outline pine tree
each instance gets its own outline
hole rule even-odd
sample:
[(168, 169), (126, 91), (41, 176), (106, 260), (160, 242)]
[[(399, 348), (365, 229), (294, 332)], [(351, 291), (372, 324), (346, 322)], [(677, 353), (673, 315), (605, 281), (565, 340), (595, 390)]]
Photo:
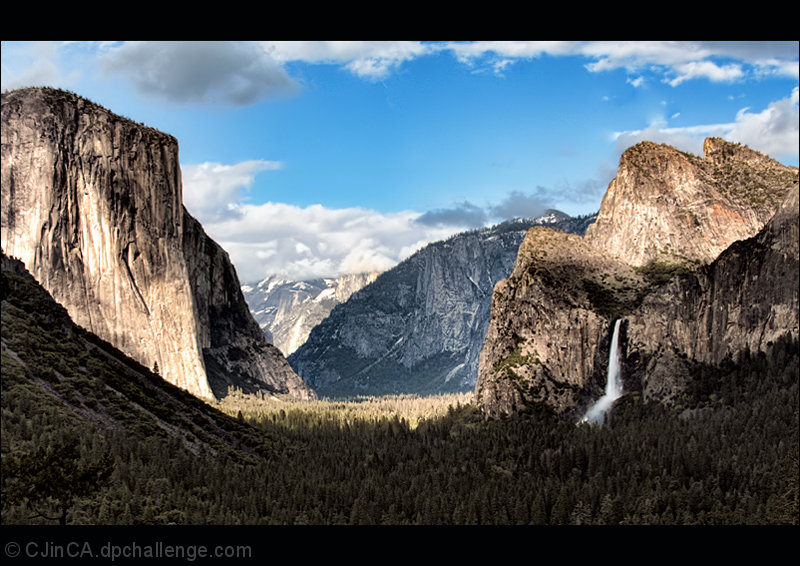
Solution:
[(90, 497), (107, 484), (114, 467), (114, 461), (110, 454), (106, 453), (96, 462), (84, 465), (81, 461), (77, 438), (73, 438), (50, 447), (42, 447), (34, 452), (16, 456), (8, 455), (2, 459), (3, 505), (23, 504), (35, 514), (33, 516), (55, 521), (62, 525), (66, 525), (69, 512), (79, 500)]

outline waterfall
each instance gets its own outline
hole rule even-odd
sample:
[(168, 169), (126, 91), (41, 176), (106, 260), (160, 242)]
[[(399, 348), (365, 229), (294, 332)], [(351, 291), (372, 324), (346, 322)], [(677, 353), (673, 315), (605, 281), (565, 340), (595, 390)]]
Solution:
[(618, 336), (621, 319), (617, 319), (614, 327), (610, 349), (605, 394), (590, 407), (583, 418), (581, 422), (591, 422), (599, 424), (603, 423), (606, 412), (615, 400), (621, 396), (622, 392), (622, 387), (619, 360), (619, 355)]

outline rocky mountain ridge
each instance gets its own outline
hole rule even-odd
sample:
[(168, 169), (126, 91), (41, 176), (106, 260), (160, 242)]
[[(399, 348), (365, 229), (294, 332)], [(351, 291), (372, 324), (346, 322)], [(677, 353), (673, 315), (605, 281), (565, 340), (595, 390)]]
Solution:
[(642, 266), (652, 261), (709, 263), (734, 241), (752, 237), (767, 222), (779, 205), (785, 192), (797, 175), (796, 168), (785, 167), (766, 156), (741, 145), (727, 142), (717, 138), (708, 138), (704, 144), (704, 157), (697, 157), (666, 145), (643, 141), (622, 153), (617, 174), (610, 184), (602, 201), (597, 221), (587, 230), (586, 239), (600, 251), (618, 258), (633, 266)]
[(70, 92), (34, 87), (2, 94), (2, 248), (7, 255), (20, 259), (35, 278), (62, 304), (78, 324), (99, 336), (146, 366), (156, 368), (166, 380), (204, 399), (225, 394), (228, 385), (306, 397), (314, 395), (263, 336), (240, 295), (238, 279), (227, 255), (183, 208), (177, 141), (171, 136), (132, 122)]
[(334, 278), (322, 278), (310, 280), (296, 281), (277, 275), (269, 276), (258, 282), (242, 284), (242, 291), (251, 311), (270, 342), (280, 349), (285, 356), (289, 356), (306, 341), (311, 330), (329, 315), (333, 307), (348, 300), (350, 296), (376, 279), (379, 272), (349, 274)]
[(645, 390), (645, 397), (669, 402), (685, 386), (688, 372), (685, 358), (712, 365), (747, 348), (758, 350), (785, 333), (797, 337), (797, 277), (796, 210), (797, 168), (785, 167), (748, 148), (709, 138), (704, 160), (648, 141), (628, 149), (621, 158), (619, 174), (610, 184), (596, 221), (582, 238), (561, 242), (562, 235), (539, 229), (528, 232), (512, 275), (495, 288), (490, 325), (482, 353), (475, 398), (487, 416), (510, 414), (540, 403), (561, 414), (576, 418), (604, 390), (612, 321), (623, 317), (620, 341), (625, 361), (621, 369), (625, 390)]
[(535, 225), (546, 224), (565, 230), (582, 231), (595, 219), (591, 216), (580, 218), (560, 217), (552, 212), (541, 220), (516, 219), (493, 227), (458, 234), (447, 240), (430, 244), (394, 268), (383, 273), (372, 283), (333, 309), (328, 317), (312, 330), (307, 341), (288, 358), (292, 366), (320, 395), (339, 396), (409, 393), (426, 394), (472, 390), (475, 386), (479, 354), (486, 332), (492, 293), (495, 283), (509, 274), (516, 258), (518, 248), (527, 230)]

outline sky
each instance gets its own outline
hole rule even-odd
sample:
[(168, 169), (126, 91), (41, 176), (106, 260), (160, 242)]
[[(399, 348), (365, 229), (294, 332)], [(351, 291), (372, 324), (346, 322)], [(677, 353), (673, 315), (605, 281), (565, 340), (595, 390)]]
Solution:
[(211, 42), (2, 42), (1, 90), (45, 85), (70, 90), (119, 114), (175, 136), (179, 144), (185, 206), (230, 255), (242, 282), (253, 282), (277, 273), (297, 280), (389, 269), (431, 241), (515, 217), (537, 217), (552, 207), (574, 216), (596, 212), (624, 149), (644, 139), (666, 144), (701, 156), (703, 139), (713, 135), (750, 146), (788, 165), (798, 166), (798, 42)]

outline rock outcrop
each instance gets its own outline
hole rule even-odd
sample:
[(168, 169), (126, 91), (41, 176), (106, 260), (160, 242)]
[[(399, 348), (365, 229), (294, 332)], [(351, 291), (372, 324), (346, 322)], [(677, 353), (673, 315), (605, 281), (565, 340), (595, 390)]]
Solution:
[[(476, 398), (487, 416), (510, 414), (540, 402), (563, 415), (576, 416), (593, 400), (601, 396), (605, 381), (612, 320), (623, 317), (619, 344), (624, 358), (622, 377), (626, 390), (643, 388), (648, 398), (668, 400), (687, 382), (686, 358), (711, 365), (746, 348), (762, 352), (765, 344), (797, 329), (797, 262), (796, 195), (781, 207), (781, 202), (797, 188), (798, 168), (786, 167), (750, 149), (712, 138), (706, 141), (704, 159), (645, 141), (624, 152), (618, 175), (609, 186), (596, 221), (581, 238), (560, 242), (557, 234), (532, 229), (523, 244), (513, 274), (495, 288), (490, 324), (481, 356)], [(794, 205), (794, 229), (789, 219)], [(794, 248), (785, 243), (794, 236)]]
[(336, 278), (317, 279), (302, 281), (295, 281), (276, 275), (270, 276), (256, 283), (242, 285), (242, 291), (251, 311), (270, 342), (280, 349), (284, 355), (289, 356), (306, 341), (312, 329), (329, 315), (335, 306), (348, 300), (350, 296), (376, 279), (379, 272), (349, 274)]
[(705, 140), (703, 158), (679, 151), (669, 146), (644, 141), (626, 150), (621, 157), (617, 176), (612, 180), (602, 201), (597, 221), (587, 230), (586, 239), (597, 248), (634, 266), (642, 266), (652, 261), (709, 263), (733, 242), (754, 236), (773, 214), (797, 175), (797, 169), (785, 166), (751, 149), (715, 138)]
[(198, 323), (198, 336), (210, 386), (217, 397), (223, 397), (230, 386), (249, 392), (262, 390), (286, 394), (302, 400), (317, 397), (303, 380), (293, 371), (280, 351), (266, 340), (264, 334), (252, 315), (241, 291), (238, 277), (227, 253), (207, 235), (198, 221), (185, 212), (184, 217), (183, 245)]
[(754, 237), (734, 243), (713, 262), (691, 273), (678, 276), (646, 297), (641, 306), (626, 318), (628, 343), (625, 370), (630, 387), (641, 388), (646, 400), (672, 401), (688, 383), (697, 364), (719, 366), (725, 359), (735, 361), (745, 354), (770, 353), (771, 347), (781, 339), (794, 340), (798, 339), (798, 290), (800, 283), (798, 212), (798, 186), (796, 182), (782, 205), (767, 225)]
[[(177, 141), (171, 136), (130, 121), (71, 93), (45, 88), (11, 91), (2, 95), (2, 247), (6, 254), (20, 259), (35, 278), (62, 304), (78, 324), (99, 336), (147, 367), (157, 367), (163, 378), (202, 398), (223, 394), (219, 384), (226, 380), (238, 386), (308, 396), (313, 394), (263, 339), (263, 334), (246, 331), (250, 322), (258, 330), (241, 297), (237, 279), (226, 255), (183, 208)], [(227, 372), (234, 366), (240, 370), (227, 378)]]
[(509, 278), (498, 282), (494, 290), (490, 325), (481, 353), (475, 398), (487, 416), (494, 417), (517, 412), (536, 403), (544, 403), (560, 414), (569, 413), (588, 395), (589, 384), (597, 384), (597, 397), (602, 389), (602, 375), (608, 355), (612, 319), (620, 313), (629, 310), (637, 301), (647, 283), (635, 269), (612, 257), (606, 257), (578, 235), (560, 233), (544, 227), (529, 230), (520, 248), (517, 262)]
[[(332, 310), (328, 318), (314, 328), (305, 344), (288, 358), (292, 366), (320, 395), (343, 396), (362, 394), (428, 394), (469, 391), (475, 387), (479, 355), (486, 333), (494, 284), (511, 272), (521, 243), (528, 228), (542, 222), (535, 220), (514, 220), (494, 227), (459, 234), (447, 240), (430, 244), (394, 268), (381, 274), (375, 281)], [(567, 230), (583, 232), (593, 218), (558, 218), (551, 213), (547, 218), (548, 224)]]

